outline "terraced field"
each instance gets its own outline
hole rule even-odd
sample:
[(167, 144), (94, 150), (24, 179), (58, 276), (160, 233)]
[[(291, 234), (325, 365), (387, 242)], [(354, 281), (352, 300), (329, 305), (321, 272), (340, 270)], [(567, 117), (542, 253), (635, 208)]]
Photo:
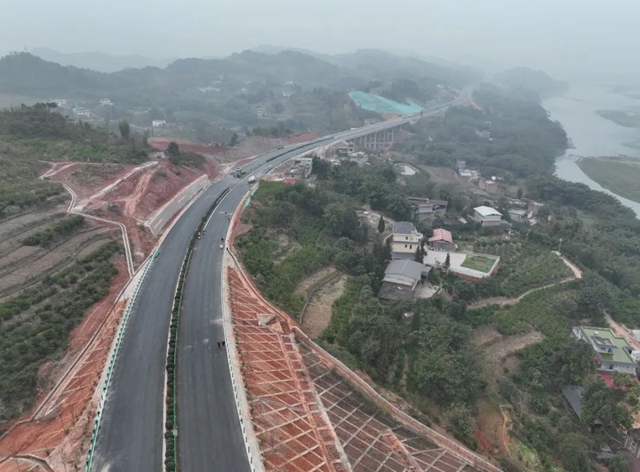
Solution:
[[(50, 229), (61, 222), (69, 219), (60, 208), (30, 212), (0, 221), (0, 433), (4, 422), (22, 415), (31, 407), (36, 395), (45, 388), (50, 379), (43, 373), (55, 367), (68, 343), (70, 333), (80, 321), (88, 308), (103, 297), (117, 271), (113, 263), (118, 260), (120, 249), (114, 242), (119, 240), (119, 234), (109, 227), (86, 221), (70, 232), (48, 241), (46, 245), (25, 245), (26, 238)], [(49, 363), (46, 369), (42, 369), (42, 363)]]

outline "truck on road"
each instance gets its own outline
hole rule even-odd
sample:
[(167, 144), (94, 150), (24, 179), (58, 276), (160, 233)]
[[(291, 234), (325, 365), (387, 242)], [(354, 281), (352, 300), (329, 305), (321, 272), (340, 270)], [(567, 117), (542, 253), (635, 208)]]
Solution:
[(252, 184), (256, 182), (256, 178), (255, 176), (251, 176), (250, 178), (249, 176), (248, 183), (251, 184)]

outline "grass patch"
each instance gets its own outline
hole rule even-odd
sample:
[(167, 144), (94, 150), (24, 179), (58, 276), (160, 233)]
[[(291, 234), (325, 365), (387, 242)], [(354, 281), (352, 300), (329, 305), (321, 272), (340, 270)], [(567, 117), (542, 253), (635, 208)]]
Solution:
[(501, 335), (511, 335), (528, 332), (533, 328), (549, 337), (568, 333), (572, 324), (567, 316), (568, 306), (575, 305), (577, 294), (575, 282), (570, 282), (565, 284), (534, 292), (526, 296), (519, 303), (499, 308), (496, 304), (476, 310), (468, 310), (464, 316), (464, 322), (473, 326), (478, 326), (484, 324), (495, 323)]
[(465, 259), (461, 265), (461, 267), (479, 271), (485, 273), (489, 272), (493, 266), (496, 260), (495, 258), (481, 255), (477, 254), (469, 254)]
[(578, 161), (579, 167), (592, 179), (598, 183), (603, 187), (621, 196), (640, 203), (640, 188), (637, 183), (640, 179), (640, 161), (634, 160), (610, 158), (583, 158)]
[(532, 289), (549, 285), (565, 280), (572, 276), (572, 272), (559, 257), (553, 254), (549, 249), (536, 246), (532, 243), (515, 242), (499, 244), (493, 244), (493, 242), (481, 242), (473, 248), (477, 251), (500, 256), (500, 269), (495, 278), (495, 284), (498, 288), (498, 295), (509, 297), (517, 297)]

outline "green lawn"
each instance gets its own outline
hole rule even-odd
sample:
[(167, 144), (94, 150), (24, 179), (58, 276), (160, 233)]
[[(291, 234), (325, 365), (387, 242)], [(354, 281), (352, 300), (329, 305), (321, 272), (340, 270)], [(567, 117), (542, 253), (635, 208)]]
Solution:
[(469, 254), (465, 259), (461, 265), (461, 267), (467, 268), (485, 273), (489, 272), (493, 266), (496, 260), (495, 258), (480, 255), (476, 254)]

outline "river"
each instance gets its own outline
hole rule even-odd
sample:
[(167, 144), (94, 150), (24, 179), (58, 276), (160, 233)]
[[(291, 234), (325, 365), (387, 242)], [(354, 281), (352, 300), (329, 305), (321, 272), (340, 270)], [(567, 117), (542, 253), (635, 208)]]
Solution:
[(621, 126), (596, 114), (596, 110), (611, 109), (624, 109), (631, 106), (640, 106), (640, 101), (622, 95), (608, 92), (607, 88), (590, 85), (577, 85), (572, 87), (566, 95), (545, 100), (543, 105), (551, 115), (551, 119), (559, 121), (564, 127), (575, 148), (568, 151), (556, 160), (556, 175), (565, 180), (584, 183), (591, 188), (614, 196), (625, 205), (633, 209), (640, 217), (640, 204), (617, 195), (601, 186), (586, 175), (575, 162), (580, 157), (610, 156), (627, 155), (640, 158), (640, 150), (627, 147), (622, 143), (638, 141), (640, 137), (640, 130)]

